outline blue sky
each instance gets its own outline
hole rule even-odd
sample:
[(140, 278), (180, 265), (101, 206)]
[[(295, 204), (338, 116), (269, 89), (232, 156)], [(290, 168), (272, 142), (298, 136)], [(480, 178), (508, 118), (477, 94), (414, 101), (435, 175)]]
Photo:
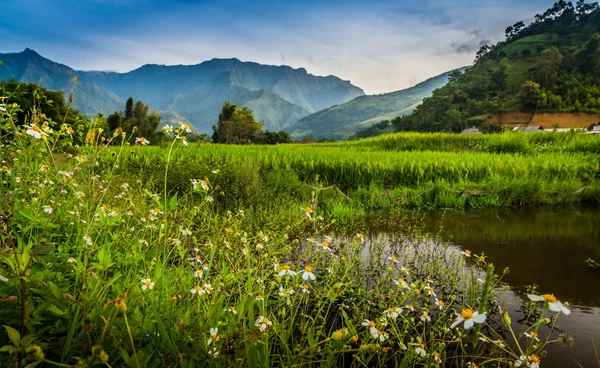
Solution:
[(552, 0), (363, 0), (298, 0), (294, 1), (238, 0), (209, 1), (198, 0), (3, 0), (3, 15), (0, 20), (1, 43), (0, 53), (19, 52), (28, 47), (53, 60), (81, 70), (109, 70), (126, 72), (147, 63), (166, 64), (196, 64), (208, 59), (236, 57), (242, 60), (277, 65), (285, 64), (297, 68), (303, 67), (315, 75), (335, 75), (362, 88), (368, 93), (382, 93), (405, 88), (446, 71), (472, 63), (476, 50), (482, 42), (502, 40), (505, 27), (520, 20), (529, 20), (552, 5)]

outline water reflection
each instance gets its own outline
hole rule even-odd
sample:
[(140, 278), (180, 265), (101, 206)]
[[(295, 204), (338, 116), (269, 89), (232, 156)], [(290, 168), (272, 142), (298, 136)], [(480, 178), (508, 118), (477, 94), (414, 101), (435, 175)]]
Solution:
[(427, 231), (463, 249), (469, 249), (477, 254), (485, 253), (499, 272), (507, 266), (511, 272), (502, 279), (511, 286), (511, 290), (502, 294), (515, 321), (521, 319), (520, 305), (525, 296), (525, 285), (538, 284), (540, 293), (553, 293), (562, 301), (570, 302), (573, 314), (560, 317), (557, 326), (559, 330), (564, 330), (575, 338), (575, 346), (571, 348), (554, 345), (550, 347), (548, 356), (544, 361), (544, 367), (560, 367), (583, 366), (600, 366), (596, 358), (591, 337), (600, 344), (600, 272), (591, 270), (583, 261), (588, 258), (600, 261), (600, 210), (580, 209), (542, 210), (538, 209), (470, 212), (461, 214), (436, 212), (427, 214), (424, 218)]

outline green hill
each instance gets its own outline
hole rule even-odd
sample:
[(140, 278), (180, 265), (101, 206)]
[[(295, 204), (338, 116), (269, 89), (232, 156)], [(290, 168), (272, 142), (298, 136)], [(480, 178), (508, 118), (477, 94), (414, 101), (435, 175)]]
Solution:
[(600, 113), (600, 9), (597, 3), (586, 3), (579, 1), (574, 5), (561, 0), (543, 14), (537, 14), (530, 25), (518, 22), (506, 29), (506, 39), (491, 47), (483, 46), (477, 54), (474, 66), (462, 73), (458, 71), (451, 73), (448, 84), (436, 91), (410, 114), (393, 120), (396, 130), (437, 131), (460, 131), (467, 127), (479, 126), (489, 130), (499, 129), (491, 117), (502, 112), (579, 112)]
[(382, 120), (390, 120), (398, 116), (409, 114), (422, 102), (424, 98), (431, 95), (433, 91), (445, 85), (449, 77), (449, 72), (432, 78), (410, 88), (385, 94), (362, 96), (356, 98), (349, 102), (331, 107), (300, 119), (297, 123), (286, 129), (292, 137), (299, 138), (309, 134), (317, 138), (325, 137), (337, 139), (345, 139), (362, 129), (370, 126)]

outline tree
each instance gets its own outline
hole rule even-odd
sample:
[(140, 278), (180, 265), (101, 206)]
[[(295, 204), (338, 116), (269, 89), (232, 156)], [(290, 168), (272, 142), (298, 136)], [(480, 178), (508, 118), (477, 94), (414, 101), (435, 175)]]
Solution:
[(246, 107), (239, 108), (234, 104), (230, 102), (225, 102), (219, 115), (219, 119), (216, 125), (213, 125), (213, 142), (217, 143), (234, 144), (245, 144), (250, 143), (252, 137), (262, 129), (262, 123), (255, 120), (252, 110)]
[(554, 80), (559, 72), (563, 57), (557, 47), (553, 47), (543, 51), (540, 57), (536, 66), (535, 81), (544, 87), (551, 85)]
[(132, 97), (129, 97), (126, 102), (124, 120), (129, 120), (133, 118), (133, 115), (134, 101)]
[(534, 110), (536, 109), (541, 96), (541, 89), (540, 85), (532, 81), (527, 81), (522, 85), (520, 90), (518, 96), (523, 107), (529, 110)]

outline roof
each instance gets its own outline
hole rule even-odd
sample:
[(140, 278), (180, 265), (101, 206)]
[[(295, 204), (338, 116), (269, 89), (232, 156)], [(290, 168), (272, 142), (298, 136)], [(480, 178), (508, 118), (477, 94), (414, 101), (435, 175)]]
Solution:
[(479, 129), (475, 128), (466, 128), (468, 129), (464, 129), (460, 134), (481, 134), (481, 131)]
[(518, 127), (512, 130), (515, 130), (513, 131), (532, 132), (540, 132), (544, 131), (543, 127), (541, 126), (525, 126), (521, 127)]

